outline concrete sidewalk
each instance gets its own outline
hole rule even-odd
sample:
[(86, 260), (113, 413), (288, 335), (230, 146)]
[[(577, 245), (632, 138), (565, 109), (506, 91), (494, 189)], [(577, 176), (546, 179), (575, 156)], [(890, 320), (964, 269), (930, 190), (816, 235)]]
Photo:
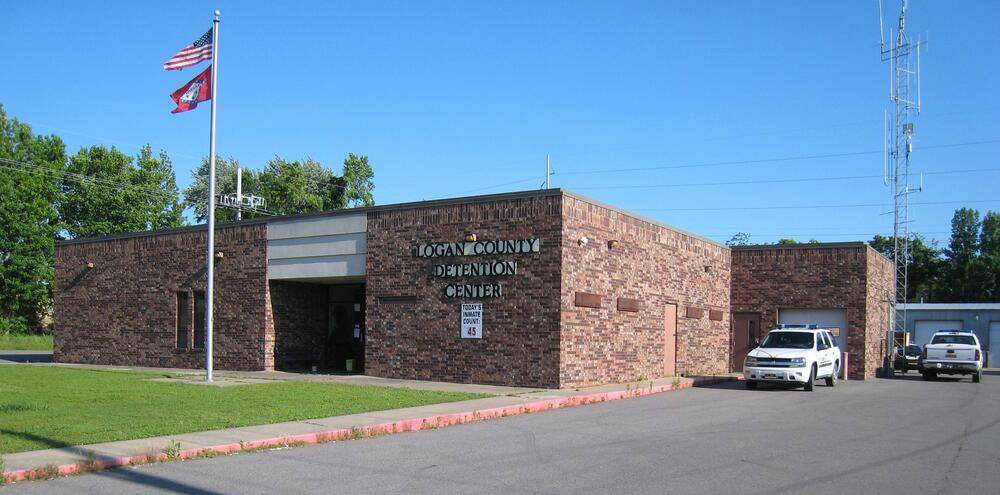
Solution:
[(514, 415), (647, 395), (737, 379), (733, 376), (690, 378), (669, 378), (578, 389), (544, 390), (403, 380), (390, 380), (358, 375), (301, 375), (276, 372), (223, 372), (218, 375), (219, 381), (232, 380), (303, 379), (361, 384), (498, 394), (488, 398), (342, 416), (156, 437), (71, 447), (41, 450), (4, 455), (4, 477), (9, 481), (49, 477), (60, 474), (70, 474), (125, 465), (239, 452), (264, 448), (342, 440), (447, 426)]

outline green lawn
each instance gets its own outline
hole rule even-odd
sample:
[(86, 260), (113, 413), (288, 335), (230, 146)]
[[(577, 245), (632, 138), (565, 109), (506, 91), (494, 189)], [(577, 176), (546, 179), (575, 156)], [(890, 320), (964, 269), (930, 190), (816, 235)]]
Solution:
[(103, 442), (349, 414), (479, 398), (486, 395), (412, 390), (408, 389), (290, 381), (225, 387), (148, 381), (164, 374), (16, 365), (2, 365), (0, 369), (0, 454)]
[(0, 334), (0, 350), (53, 350), (53, 339), (52, 335), (36, 335), (14, 334)]

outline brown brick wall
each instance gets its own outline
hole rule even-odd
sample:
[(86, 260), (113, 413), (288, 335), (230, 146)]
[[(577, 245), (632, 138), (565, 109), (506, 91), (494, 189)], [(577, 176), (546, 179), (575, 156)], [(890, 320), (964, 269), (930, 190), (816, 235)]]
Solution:
[[(690, 375), (728, 372), (730, 330), (728, 313), (730, 280), (730, 260), (728, 248), (570, 196), (564, 196), (563, 200), (562, 345), (562, 387), (580, 386), (662, 376), (664, 367), (665, 304), (677, 304), (676, 372)], [(575, 303), (576, 291), (602, 295), (600, 308), (579, 307)], [(618, 311), (617, 298), (640, 300), (640, 311)], [(709, 319), (711, 309), (727, 312), (720, 322)], [(585, 246), (578, 241), (585, 236), (589, 239)], [(611, 240), (619, 241), (616, 247), (608, 247)], [(694, 309), (692, 318), (687, 317), (689, 307)]]
[[(206, 230), (199, 229), (163, 234), (62, 244), (56, 247), (54, 359), (58, 362), (139, 366), (199, 368), (204, 367), (204, 350), (176, 349), (177, 291), (205, 290)], [(220, 369), (259, 370), (268, 366), (264, 351), (266, 282), (266, 226), (262, 224), (220, 227), (216, 234), (216, 250), (224, 252), (224, 258), (216, 262), (215, 335), (215, 366)]]
[(895, 297), (895, 273), (893, 263), (875, 250), (869, 247), (867, 251), (867, 283), (866, 306), (866, 320), (867, 324), (865, 358), (866, 366), (866, 378), (874, 377), (875, 371), (884, 366), (886, 343), (885, 339), (890, 329), (891, 302)]
[[(559, 194), (548, 195), (370, 212), (368, 218), (368, 238), (366, 304), (367, 335), (365, 349), (367, 374), (385, 377), (543, 387), (559, 387), (559, 304), (561, 223)], [(540, 253), (442, 258), (417, 258), (414, 253), (415, 246), (426, 243), (459, 242), (472, 232), (481, 240), (541, 239)], [(446, 283), (502, 283), (503, 297), (483, 299), (483, 339), (460, 339), (460, 299), (446, 299), (443, 292)], [(484, 261), (489, 260), (517, 260), (517, 274), (509, 277), (434, 278), (429, 271), (434, 264)], [(415, 302), (382, 299), (402, 296), (414, 296)]]
[(327, 326), (327, 285), (278, 281), (269, 281), (269, 299), (272, 313), (274, 334), (274, 367), (284, 369), (308, 369), (314, 365), (323, 368)]
[(823, 309), (846, 309), (848, 329), (849, 377), (857, 379), (873, 378), (880, 363), (879, 353), (871, 354), (878, 343), (871, 340), (881, 331), (876, 314), (869, 312), (869, 276), (878, 269), (870, 267), (879, 263), (867, 246), (859, 244), (844, 246), (792, 246), (785, 248), (763, 247), (756, 249), (734, 249), (732, 255), (732, 312), (756, 312), (761, 314), (761, 329), (767, 330), (776, 327), (778, 310), (782, 308)]

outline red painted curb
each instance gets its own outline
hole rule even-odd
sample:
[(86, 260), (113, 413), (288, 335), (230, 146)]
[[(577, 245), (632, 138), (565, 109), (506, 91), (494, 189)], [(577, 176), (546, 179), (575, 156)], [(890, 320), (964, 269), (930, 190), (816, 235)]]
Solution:
[[(126, 466), (178, 459), (188, 459), (211, 454), (230, 454), (262, 448), (321, 443), (437, 428), (510, 416), (655, 394), (678, 389), (690, 388), (695, 384), (685, 381), (676, 387), (672, 384), (659, 385), (620, 391), (606, 392), (543, 400), (522, 404), (413, 419), (402, 420), (352, 428), (227, 444), (209, 447), (180, 450), (172, 456), (165, 453), (130, 456), (102, 459), (87, 463), (78, 463), (6, 472), (2, 474), (4, 482), (41, 479)], [(697, 385), (709, 385), (743, 378), (728, 377), (696, 378)]]

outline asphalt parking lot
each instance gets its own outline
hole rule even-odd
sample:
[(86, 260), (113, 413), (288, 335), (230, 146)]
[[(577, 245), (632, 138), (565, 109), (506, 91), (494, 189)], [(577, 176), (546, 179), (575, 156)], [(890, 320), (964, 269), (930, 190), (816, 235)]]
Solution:
[(915, 372), (898, 379), (840, 382), (834, 389), (819, 384), (813, 392), (772, 388), (750, 391), (735, 383), (440, 429), (252, 454), (138, 467), (4, 487), (8, 493), (424, 493), (667, 493), (830, 494), (859, 493), (996, 494), (1000, 480), (1000, 373), (990, 371), (981, 383), (947, 378), (925, 383)]

